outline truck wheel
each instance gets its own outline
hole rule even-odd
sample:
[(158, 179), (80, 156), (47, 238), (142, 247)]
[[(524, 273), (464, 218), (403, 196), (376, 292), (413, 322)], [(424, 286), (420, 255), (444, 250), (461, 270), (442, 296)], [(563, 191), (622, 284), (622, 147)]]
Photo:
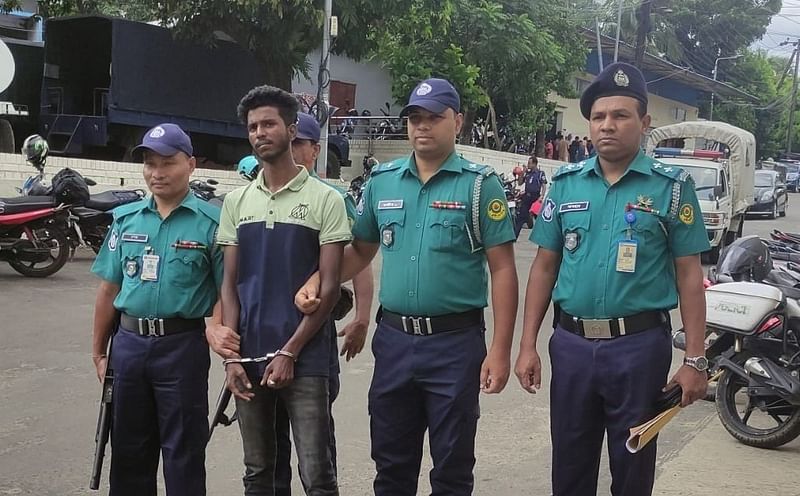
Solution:
[(340, 160), (338, 156), (333, 150), (334, 149), (329, 148), (328, 151), (326, 169), (326, 179), (339, 179), (341, 176), (341, 167)]
[(721, 237), (720, 242), (717, 246), (713, 247), (709, 251), (705, 253), (706, 257), (706, 263), (712, 264), (716, 264), (718, 261), (721, 253), (724, 248), (727, 244), (728, 233), (726, 231)]
[(0, 120), (0, 153), (8, 153), (12, 154), (15, 153), (15, 149), (14, 134), (13, 129), (8, 121), (4, 120)]

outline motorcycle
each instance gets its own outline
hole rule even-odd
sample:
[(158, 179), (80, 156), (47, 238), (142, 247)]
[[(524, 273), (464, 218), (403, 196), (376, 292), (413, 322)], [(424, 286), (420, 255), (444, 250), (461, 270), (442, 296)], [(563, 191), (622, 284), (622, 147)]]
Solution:
[(25, 196), (16, 198), (0, 198), (0, 260), (8, 262), (15, 271), (27, 277), (46, 277), (55, 273), (63, 267), (69, 256), (69, 243), (63, 227), (67, 221), (68, 211), (66, 205), (56, 205), (55, 199), (49, 196)]
[(210, 178), (205, 180), (201, 180), (197, 179), (190, 181), (189, 186), (193, 194), (200, 199), (220, 207), (221, 209), (225, 195), (216, 195), (216, 186), (220, 183), (216, 180)]
[[(70, 249), (70, 258), (78, 247), (90, 247), (96, 255), (100, 250), (113, 221), (113, 216), (111, 212), (116, 207), (142, 199), (145, 195), (145, 191), (140, 189), (134, 190), (111, 190), (91, 195), (88, 200), (81, 205), (68, 205), (66, 222), (64, 228)], [(52, 196), (52, 189), (44, 184), (44, 177), (45, 163), (43, 160), (39, 166), (35, 166), (37, 174), (26, 179), (22, 187), (18, 189), (23, 196)], [(96, 186), (96, 182), (90, 178), (82, 178), (87, 186)]]
[[(706, 290), (706, 355), (710, 363), (710, 374), (717, 379), (715, 402), (720, 421), (729, 433), (743, 444), (763, 448), (773, 448), (787, 443), (800, 436), (800, 298), (800, 273), (795, 266), (773, 267), (767, 245), (753, 235), (738, 240), (727, 248), (717, 266), (716, 274), (709, 274), (715, 279)], [(685, 337), (680, 329), (675, 333), (673, 341), (677, 348), (685, 349)]]

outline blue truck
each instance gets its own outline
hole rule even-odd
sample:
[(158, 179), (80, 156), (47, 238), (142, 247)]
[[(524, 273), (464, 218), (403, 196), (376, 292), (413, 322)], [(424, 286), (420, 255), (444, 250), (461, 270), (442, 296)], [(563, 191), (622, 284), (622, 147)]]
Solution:
[[(236, 107), (240, 99), (249, 89), (262, 83), (267, 70), (248, 51), (235, 43), (219, 39), (210, 47), (175, 39), (169, 30), (149, 24), (100, 16), (76, 16), (47, 20), (45, 27), (44, 70), (41, 94), (40, 131), (49, 143), (54, 154), (111, 160), (130, 161), (130, 151), (138, 143), (146, 129), (163, 122), (180, 124), (191, 135), (200, 166), (229, 166), (251, 152), (245, 128), (236, 117)], [(341, 167), (349, 166), (349, 142), (343, 137), (331, 134), (329, 141), (328, 177), (339, 178)]]

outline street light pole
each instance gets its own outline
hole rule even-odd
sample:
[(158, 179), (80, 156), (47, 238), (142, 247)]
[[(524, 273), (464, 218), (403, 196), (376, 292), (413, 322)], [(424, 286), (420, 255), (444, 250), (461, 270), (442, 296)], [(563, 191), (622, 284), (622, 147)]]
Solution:
[[(713, 71), (712, 73), (713, 79), (716, 83), (717, 80), (718, 64), (720, 60), (728, 60), (737, 59), (743, 56), (742, 54), (732, 56), (722, 57), (716, 58)], [(712, 89), (711, 96), (711, 100), (709, 116), (709, 121), (713, 121), (714, 104), (715, 100), (714, 96), (714, 92)]]
[(614, 55), (614, 62), (618, 62), (618, 54), (620, 41), (621, 31), (621, 22), (623, 7), (623, 0), (618, 0), (617, 24), (616, 29), (616, 35)]
[(326, 177), (328, 154), (328, 138), (330, 123), (330, 110), (329, 106), (330, 92), (329, 86), (330, 80), (330, 44), (331, 32), (332, 0), (325, 0), (324, 11), (323, 33), (321, 62), (322, 66), (320, 69), (324, 74), (323, 78), (320, 78), (319, 84), (323, 84), (322, 93), (322, 103), (318, 104), (318, 108), (324, 109), (324, 120), (321, 127), (320, 142), (320, 154), (316, 164), (316, 168), (317, 174), (321, 177)]

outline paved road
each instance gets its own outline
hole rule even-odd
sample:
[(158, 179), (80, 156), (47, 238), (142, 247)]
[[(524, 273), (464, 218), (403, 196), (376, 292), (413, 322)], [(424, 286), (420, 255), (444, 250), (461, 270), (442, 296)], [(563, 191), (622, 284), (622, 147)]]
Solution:
[[(44, 280), (25, 279), (0, 263), (0, 335), (4, 339), (0, 351), (0, 495), (66, 496), (87, 494), (99, 387), (90, 360), (90, 324), (96, 281), (88, 274), (92, 254), (81, 253), (57, 275)], [(796, 484), (800, 450), (800, 439), (774, 452), (758, 450), (738, 444), (720, 427), (712, 404), (703, 402), (681, 413), (661, 436), (656, 494), (675, 495), (800, 495)], [(536, 397), (523, 392), (513, 378), (502, 395), (483, 397), (477, 449), (476, 495), (549, 495), (549, 399), (546, 386)], [(370, 495), (373, 466), (370, 459), (366, 396), (374, 360), (368, 352), (342, 366), (342, 392), (335, 406), (342, 495)], [(211, 496), (241, 494), (241, 450), (236, 427), (219, 430), (208, 450), (208, 485)], [(754, 220), (746, 222), (745, 232), (766, 235), (771, 229), (800, 230), (800, 195), (793, 194), (787, 217), (776, 221)], [(536, 248), (524, 241), (516, 247), (520, 281), (525, 281)], [(210, 402), (215, 401), (222, 377), (221, 367), (215, 359), (211, 373)], [(429, 492), (427, 480), (428, 462), (424, 462), (420, 483), (420, 495)], [(603, 463), (600, 494), (608, 494), (609, 477)], [(676, 367), (682, 355), (675, 353), (673, 361)], [(547, 332), (540, 343), (543, 350)]]

